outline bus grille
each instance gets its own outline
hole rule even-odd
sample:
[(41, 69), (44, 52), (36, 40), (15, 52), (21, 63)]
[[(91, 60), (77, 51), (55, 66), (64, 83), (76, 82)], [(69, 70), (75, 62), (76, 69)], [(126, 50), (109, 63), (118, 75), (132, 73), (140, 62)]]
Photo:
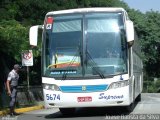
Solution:
[(109, 85), (81, 85), (79, 86), (60, 86), (61, 91), (64, 92), (73, 92), (71, 93), (76, 92), (98, 92), (107, 90), (108, 86)]

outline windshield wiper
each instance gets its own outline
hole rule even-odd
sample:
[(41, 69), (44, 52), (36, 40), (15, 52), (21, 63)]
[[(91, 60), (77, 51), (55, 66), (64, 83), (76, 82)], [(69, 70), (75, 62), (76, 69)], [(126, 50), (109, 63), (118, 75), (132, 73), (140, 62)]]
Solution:
[[(97, 64), (93, 59), (88, 51), (86, 51), (87, 55), (86, 53), (87, 57), (89, 57), (91, 61), (91, 63), (89, 63), (89, 64), (96, 73), (103, 79), (105, 78), (105, 77), (101, 70), (99, 69)], [(87, 59), (87, 61), (88, 61), (88, 60)]]
[[(66, 68), (65, 72), (63, 73), (62, 80), (66, 80), (67, 76), (67, 74), (70, 72), (68, 72), (70, 67), (72, 67), (72, 66), (76, 61), (77, 56), (78, 57), (77, 53), (79, 53), (79, 49), (78, 51), (73, 57), (73, 58), (69, 63)], [(80, 56), (81, 58), (81, 55)]]

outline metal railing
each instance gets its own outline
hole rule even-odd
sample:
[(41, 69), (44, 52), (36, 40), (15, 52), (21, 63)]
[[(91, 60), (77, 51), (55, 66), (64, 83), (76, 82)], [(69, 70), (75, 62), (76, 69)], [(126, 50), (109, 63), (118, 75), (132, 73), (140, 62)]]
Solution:
[[(42, 86), (30, 86), (28, 90), (28, 87), (24, 86), (18, 86), (16, 105), (17, 108), (26, 106), (30, 106), (37, 105), (43, 103), (43, 91)], [(7, 94), (7, 91), (5, 91), (1, 94), (0, 95), (0, 102), (1, 106), (0, 109), (7, 108), (8, 108), (9, 104), (10, 98)]]

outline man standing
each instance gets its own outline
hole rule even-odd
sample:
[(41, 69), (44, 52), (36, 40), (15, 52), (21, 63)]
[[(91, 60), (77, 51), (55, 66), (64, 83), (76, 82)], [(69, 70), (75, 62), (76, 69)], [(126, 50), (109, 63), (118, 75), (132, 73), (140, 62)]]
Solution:
[(9, 108), (10, 106), (10, 114), (11, 116), (15, 115), (19, 115), (14, 111), (15, 102), (16, 102), (17, 89), (19, 77), (19, 74), (18, 73), (20, 69), (20, 66), (17, 64), (15, 64), (13, 69), (8, 75), (7, 82), (6, 82), (8, 93), (8, 94), (10, 97), (11, 98)]

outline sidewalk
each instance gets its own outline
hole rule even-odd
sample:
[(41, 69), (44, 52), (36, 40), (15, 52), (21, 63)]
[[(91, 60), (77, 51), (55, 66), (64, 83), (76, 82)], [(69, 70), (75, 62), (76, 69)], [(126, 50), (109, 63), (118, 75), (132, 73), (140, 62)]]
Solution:
[[(45, 107), (42, 105), (38, 105), (36, 106), (28, 107), (15, 109), (15, 112), (20, 113), (29, 112), (30, 111), (42, 109)], [(8, 114), (9, 113), (9, 109), (5, 109), (5, 110), (0, 111), (0, 116), (3, 116)]]

